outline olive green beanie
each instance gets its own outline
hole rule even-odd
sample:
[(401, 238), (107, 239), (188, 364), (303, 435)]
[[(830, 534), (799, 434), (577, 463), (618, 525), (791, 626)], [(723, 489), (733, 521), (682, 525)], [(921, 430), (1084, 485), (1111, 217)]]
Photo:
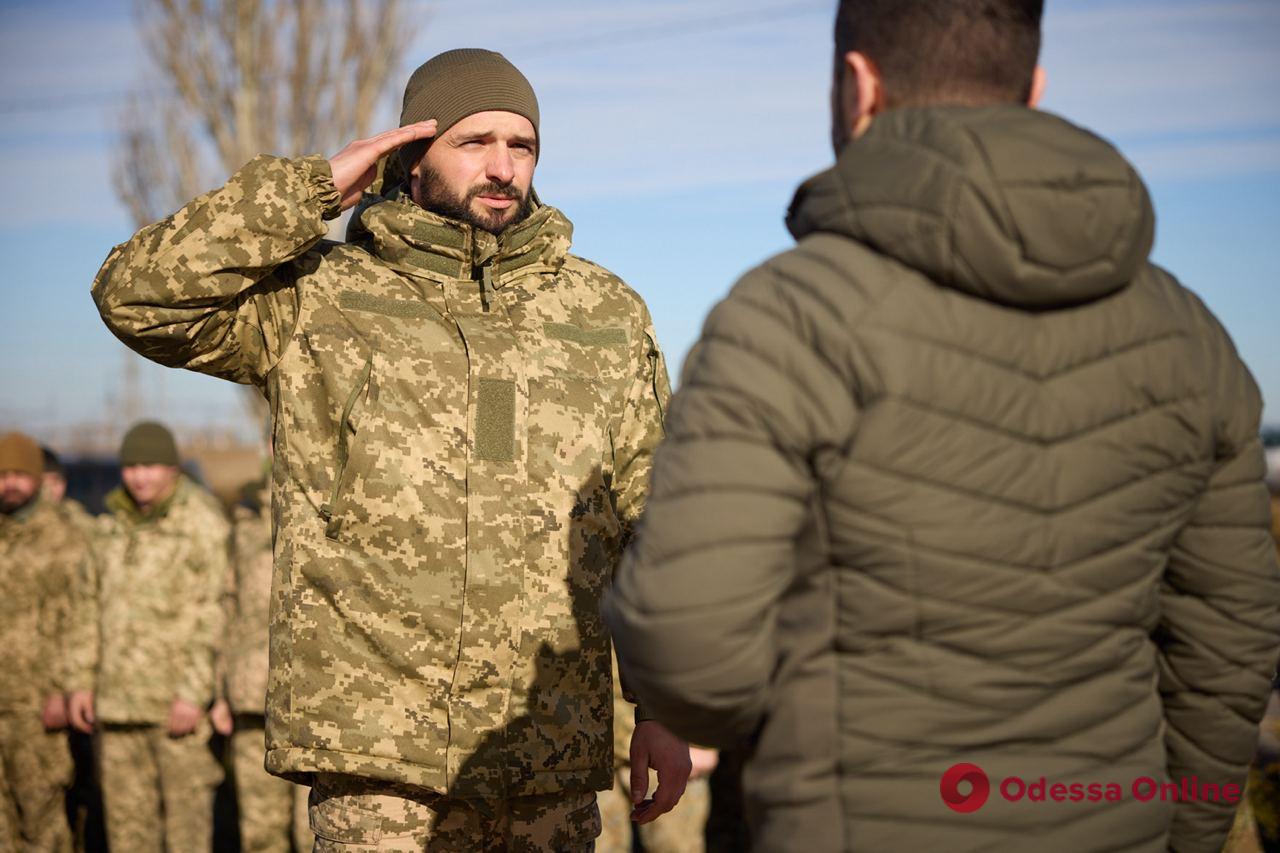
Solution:
[(15, 471), (38, 477), (43, 473), (43, 455), (39, 445), (27, 435), (17, 432), (10, 432), (0, 437), (0, 472)]
[[(437, 138), (463, 118), (483, 111), (507, 111), (523, 116), (532, 123), (535, 133), (539, 134), (539, 107), (533, 88), (525, 76), (501, 54), (483, 49), (468, 48), (446, 51), (429, 60), (414, 71), (406, 85), (400, 122), (401, 126), (432, 119), (437, 121)], [(429, 143), (426, 139), (402, 147), (399, 152), (401, 167), (405, 175), (418, 163)]]
[(133, 426), (125, 435), (120, 450), (120, 465), (124, 467), (135, 465), (155, 464), (177, 466), (181, 463), (173, 435), (166, 427), (159, 423), (151, 421), (144, 421)]

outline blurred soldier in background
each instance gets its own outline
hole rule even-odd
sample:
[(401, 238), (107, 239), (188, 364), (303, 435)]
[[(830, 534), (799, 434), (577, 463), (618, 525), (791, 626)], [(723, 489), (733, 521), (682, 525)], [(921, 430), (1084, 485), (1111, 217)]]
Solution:
[(211, 729), (206, 714), (214, 696), (215, 647), (223, 632), (219, 595), (226, 576), (229, 526), (215, 499), (180, 472), (178, 452), (171, 433), (158, 423), (144, 421), (125, 435), (120, 454), (123, 484), (106, 498), (109, 512), (76, 595), (69, 707), (72, 724), (82, 731), (96, 730), (97, 756), (105, 806), (108, 840), (112, 853), (170, 850), (198, 853), (211, 847), (213, 792), (223, 773), (207, 747)]
[[(91, 736), (69, 726), (68, 737), (74, 765), (74, 778), (68, 798), (68, 813), (76, 849), (83, 850), (88, 846), (102, 843), (102, 815), (101, 796), (97, 784)], [(96, 517), (89, 513), (80, 502), (66, 496), (67, 480), (64, 466), (57, 454), (47, 446), (42, 446), (44, 469), (41, 499), (53, 505), (61, 515), (84, 534), (88, 545), (92, 547), (96, 530)], [(78, 565), (72, 582), (79, 582), (80, 574)]]
[(692, 768), (685, 794), (675, 808), (660, 820), (638, 825), (630, 818), (633, 807), (633, 766), (630, 755), (634, 722), (634, 705), (624, 697), (620, 676), (614, 659), (614, 753), (615, 767), (613, 788), (599, 795), (602, 831), (596, 846), (597, 853), (630, 853), (637, 835), (645, 853), (702, 853), (706, 848), (704, 837), (710, 806), (709, 777), (717, 763), (717, 751), (690, 746)]
[(0, 646), (6, 658), (0, 668), (0, 851), (70, 851), (71, 837), (64, 809), (64, 795), (72, 775), (72, 764), (66, 736), (67, 712), (64, 695), (67, 660), (63, 641), (70, 615), (72, 582), (87, 554), (83, 534), (40, 495), (43, 459), (39, 444), (23, 434), (10, 433), (0, 437)]
[(307, 821), (307, 787), (270, 775), (265, 768), (265, 713), (268, 667), (268, 623), (272, 584), (272, 538), (269, 477), (248, 486), (233, 512), (231, 565), (224, 600), (227, 627), (219, 670), (224, 696), (214, 706), (213, 720), (216, 731), (231, 738), (231, 750), (242, 848), (245, 853), (286, 853), (292, 848), (310, 852), (313, 842)]
[(84, 532), (91, 533), (94, 528), (94, 518), (79, 501), (66, 496), (67, 482), (65, 468), (57, 454), (47, 446), (42, 446), (44, 465), (42, 499), (48, 501), (69, 520)]

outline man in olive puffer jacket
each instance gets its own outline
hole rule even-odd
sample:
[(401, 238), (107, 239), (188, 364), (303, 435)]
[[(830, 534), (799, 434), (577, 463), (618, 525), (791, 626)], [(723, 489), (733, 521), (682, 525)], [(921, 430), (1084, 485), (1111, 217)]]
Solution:
[(1032, 109), (1039, 95), (1040, 0), (845, 0), (836, 23), (835, 167), (801, 186), (788, 218), (798, 245), (747, 274), (709, 317), (671, 406), (642, 529), (605, 607), (629, 682), (655, 716), (684, 738), (712, 746), (753, 739), (745, 781), (756, 846), (764, 850), (1217, 851), (1227, 834), (1280, 648), (1280, 571), (1269, 540), (1258, 390), (1223, 329), (1195, 295), (1149, 261), (1155, 218), (1143, 182), (1112, 145), (1060, 118)]

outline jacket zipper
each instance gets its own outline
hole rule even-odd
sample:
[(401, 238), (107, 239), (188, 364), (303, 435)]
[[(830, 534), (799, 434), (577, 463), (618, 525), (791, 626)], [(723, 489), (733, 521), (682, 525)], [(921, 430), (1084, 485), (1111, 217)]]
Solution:
[(660, 417), (660, 425), (665, 437), (665, 413), (659, 389), (658, 376), (658, 350), (652, 338), (646, 332), (646, 338), (648, 343), (647, 358), (649, 362), (650, 374), (650, 382)]
[(357, 380), (344, 405), (340, 419), (337, 452), (338, 459), (333, 482), (328, 500), (321, 506), (320, 513), (326, 522), (331, 522), (334, 507), (339, 496), (342, 480), (349, 458), (347, 431), (352, 411), (361, 392), (366, 386), (371, 375), (372, 363), (372, 355), (367, 360)]
[(490, 298), (493, 292), (492, 268), (490, 264), (486, 264), (481, 268), (480, 287), (480, 292), (482, 307), (483, 311), (487, 313), (490, 309)]

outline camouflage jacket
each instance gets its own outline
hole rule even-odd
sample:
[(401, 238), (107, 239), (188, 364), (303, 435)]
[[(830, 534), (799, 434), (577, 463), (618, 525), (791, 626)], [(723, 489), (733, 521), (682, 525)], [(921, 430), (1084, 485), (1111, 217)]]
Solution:
[(65, 498), (56, 505), (57, 511), (68, 521), (87, 537), (92, 537), (97, 529), (97, 517), (89, 512), (82, 503), (70, 498)]
[(87, 550), (84, 535), (61, 516), (55, 506), (38, 498), (12, 515), (0, 515), (0, 648), (4, 648), (5, 660), (0, 670), (0, 713), (29, 712), (38, 714), (45, 696), (63, 690), (66, 660), (65, 633), (71, 610), (71, 589)]
[(223, 626), (219, 595), (226, 573), (229, 526), (214, 497), (183, 476), (170, 500), (143, 516), (122, 487), (107, 496), (108, 511), (92, 544), (94, 558), (83, 563), (85, 570), (77, 590), (68, 688), (94, 690), (98, 720), (109, 723), (165, 723), (173, 698), (182, 698), (204, 708), (213, 698), (215, 645), (221, 639)]
[(597, 606), (642, 507), (669, 387), (648, 312), (640, 298), (610, 272), (568, 253), (573, 227), (558, 210), (543, 205), (500, 238), (433, 214), (396, 195), (362, 205), (347, 244), (321, 242), (340, 200), (325, 160), (258, 157), (216, 190), (111, 251), (93, 293), (106, 322), (129, 347), (157, 361), (259, 386), (273, 411), (276, 544), (267, 720), (268, 769), (285, 776), (327, 771), (398, 781), (465, 797), (495, 797), (609, 786), (612, 761), (610, 643)]
[(264, 714), (268, 675), (268, 626), (273, 564), (271, 520), (268, 507), (269, 493), (254, 494), (254, 500), (236, 506), (233, 511), (231, 556), (224, 599), (226, 637), (222, 649), (223, 659), (219, 667), (226, 697), (236, 714)]

